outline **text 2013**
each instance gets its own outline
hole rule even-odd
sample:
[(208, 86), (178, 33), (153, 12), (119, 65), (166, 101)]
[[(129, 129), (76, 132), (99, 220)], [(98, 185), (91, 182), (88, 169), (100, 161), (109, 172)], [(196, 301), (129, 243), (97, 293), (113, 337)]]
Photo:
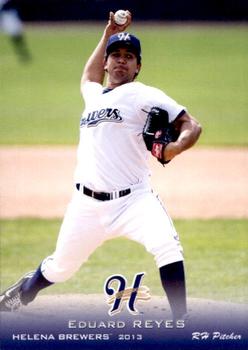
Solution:
[(131, 334), (128, 333), (124, 334), (119, 334), (118, 336), (118, 340), (123, 341), (139, 340), (142, 340), (143, 339), (142, 334)]

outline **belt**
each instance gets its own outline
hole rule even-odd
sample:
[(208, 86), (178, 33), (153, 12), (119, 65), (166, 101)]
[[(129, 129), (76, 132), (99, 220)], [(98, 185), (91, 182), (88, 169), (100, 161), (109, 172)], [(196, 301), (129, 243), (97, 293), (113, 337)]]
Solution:
[(102, 201), (110, 200), (119, 198), (127, 195), (131, 193), (131, 189), (127, 189), (119, 191), (109, 192), (111, 193), (103, 192), (96, 192), (92, 190), (81, 184), (77, 183), (76, 186), (76, 187), (78, 191), (82, 191), (85, 195), (92, 197), (95, 199)]

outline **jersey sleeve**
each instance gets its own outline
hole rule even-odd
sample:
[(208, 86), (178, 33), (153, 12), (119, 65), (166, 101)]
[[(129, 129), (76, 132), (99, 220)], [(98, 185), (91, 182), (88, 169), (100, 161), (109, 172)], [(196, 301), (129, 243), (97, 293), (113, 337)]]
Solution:
[(85, 103), (85, 107), (87, 107), (95, 102), (97, 97), (102, 94), (102, 92), (103, 88), (101, 84), (95, 82), (91, 82), (89, 81), (83, 84), (82, 84), (80, 88), (82, 97), (83, 97)]
[(170, 122), (174, 121), (177, 117), (181, 116), (185, 111), (187, 111), (186, 107), (178, 103), (173, 99), (167, 95), (162, 91), (156, 88), (151, 87), (147, 87), (146, 96), (146, 106), (143, 107), (148, 111), (153, 107), (158, 107), (163, 109), (167, 111), (169, 116), (169, 122)]

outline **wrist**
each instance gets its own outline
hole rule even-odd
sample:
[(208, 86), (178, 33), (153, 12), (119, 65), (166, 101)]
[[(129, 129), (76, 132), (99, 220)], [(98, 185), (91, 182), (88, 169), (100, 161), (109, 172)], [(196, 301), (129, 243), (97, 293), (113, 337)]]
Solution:
[(112, 32), (110, 28), (109, 27), (108, 25), (104, 30), (103, 33), (103, 37), (101, 38), (108, 40), (109, 38), (112, 34)]
[(180, 143), (176, 141), (177, 142), (171, 142), (166, 145), (163, 149), (163, 160), (166, 161), (172, 160), (173, 158), (182, 152), (182, 149)]
[(174, 145), (176, 154), (179, 154), (183, 152), (184, 148), (182, 141), (181, 143), (180, 140), (178, 140), (174, 142), (173, 141)]

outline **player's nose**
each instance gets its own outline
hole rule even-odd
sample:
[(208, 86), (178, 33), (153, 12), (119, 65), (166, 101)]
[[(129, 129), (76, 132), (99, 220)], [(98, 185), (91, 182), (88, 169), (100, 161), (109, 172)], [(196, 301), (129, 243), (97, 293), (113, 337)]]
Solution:
[(124, 55), (120, 55), (118, 58), (118, 62), (121, 63), (126, 63), (126, 57)]

